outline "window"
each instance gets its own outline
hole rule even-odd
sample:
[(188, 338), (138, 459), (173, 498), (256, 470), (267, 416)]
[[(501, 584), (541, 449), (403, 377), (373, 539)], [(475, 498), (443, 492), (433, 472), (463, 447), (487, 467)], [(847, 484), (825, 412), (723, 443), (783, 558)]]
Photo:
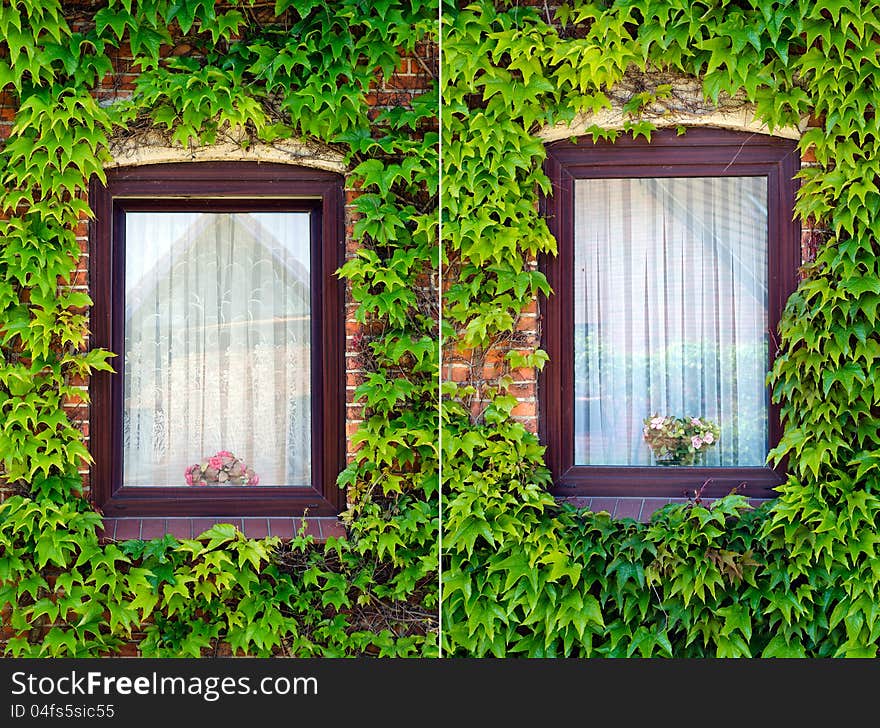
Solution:
[(91, 382), (90, 438), (93, 456), (92, 485), (96, 500), (107, 515), (176, 515), (191, 516), (337, 514), (345, 499), (334, 482), (344, 463), (343, 293), (336, 272), (342, 253), (342, 179), (331, 172), (267, 163), (183, 163), (109, 170), (107, 186), (94, 183), (91, 193), (95, 218), (90, 241), (93, 345), (115, 351), (114, 374), (96, 373)]
[[(708, 129), (690, 129), (683, 137), (670, 130), (655, 132), (651, 141), (622, 139), (614, 143), (562, 142), (549, 146), (546, 168), (554, 194), (544, 201), (544, 213), (559, 245), (558, 255), (542, 263), (554, 293), (544, 304), (543, 344), (550, 357), (540, 382), (540, 427), (558, 495), (595, 495), (681, 496), (708, 482), (704, 495), (720, 497), (744, 482), (748, 497), (768, 497), (783, 479), (781, 471), (766, 467), (766, 454), (781, 435), (777, 410), (770, 402), (765, 379), (776, 351), (775, 334), (784, 303), (796, 286), (800, 256), (798, 226), (792, 219), (798, 154), (793, 141), (761, 135)], [(689, 440), (695, 462), (666, 467), (670, 461), (660, 447), (654, 453), (644, 434), (662, 428), (665, 416), (714, 423), (720, 436), (708, 433)]]

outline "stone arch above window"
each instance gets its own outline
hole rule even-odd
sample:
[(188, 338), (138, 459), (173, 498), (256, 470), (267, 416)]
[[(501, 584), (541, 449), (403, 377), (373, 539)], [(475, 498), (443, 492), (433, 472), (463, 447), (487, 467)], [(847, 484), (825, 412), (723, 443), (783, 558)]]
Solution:
[(646, 108), (640, 118), (651, 122), (659, 128), (692, 127), (715, 128), (799, 140), (810, 119), (803, 117), (797, 126), (779, 127), (772, 130), (755, 118), (755, 106), (739, 99), (723, 99), (716, 105), (704, 97), (701, 79), (648, 73), (626, 78), (619, 88), (607, 92), (612, 108), (604, 108), (594, 113), (579, 113), (572, 121), (544, 127), (536, 135), (547, 143), (588, 134), (590, 128), (596, 126), (606, 129), (623, 129), (626, 123), (635, 120), (622, 109), (635, 91), (656, 89), (660, 84), (668, 84), (671, 88), (669, 97)]
[(112, 159), (106, 168), (130, 167), (154, 164), (200, 162), (265, 162), (294, 165), (344, 174), (346, 170), (343, 154), (324, 144), (310, 140), (286, 139), (269, 143), (257, 142), (245, 143), (246, 136), (239, 134), (228, 134), (222, 142), (190, 148), (170, 143), (167, 136), (155, 131), (131, 136), (121, 137), (111, 140), (110, 151)]

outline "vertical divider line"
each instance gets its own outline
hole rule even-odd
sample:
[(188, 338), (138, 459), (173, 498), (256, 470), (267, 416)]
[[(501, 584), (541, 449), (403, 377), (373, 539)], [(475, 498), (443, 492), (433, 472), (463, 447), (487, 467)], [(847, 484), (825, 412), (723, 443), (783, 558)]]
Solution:
[(443, 659), (443, 465), (443, 404), (442, 400), (443, 360), (442, 324), (443, 320), (443, 265), (442, 261), (443, 231), (442, 215), (443, 201), (443, 116), (442, 99), (443, 77), (443, 49), (442, 0), (437, 5), (438, 79), (437, 83), (438, 149), (438, 201), (436, 210), (438, 226), (437, 269), (437, 309), (438, 313), (437, 330), (438, 361), (437, 380), (437, 453), (438, 475), (438, 612), (437, 635), (438, 659)]

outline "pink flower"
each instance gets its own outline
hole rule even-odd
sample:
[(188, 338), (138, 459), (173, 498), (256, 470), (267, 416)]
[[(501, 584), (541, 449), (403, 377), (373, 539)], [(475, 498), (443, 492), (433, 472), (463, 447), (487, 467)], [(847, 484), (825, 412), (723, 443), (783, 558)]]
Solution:
[(259, 476), (255, 474), (248, 480), (248, 485), (257, 485), (259, 482)]
[(216, 452), (216, 456), (221, 457), (233, 457), (231, 452), (223, 450)]
[(703, 441), (699, 436), (695, 436), (691, 438), (691, 442), (693, 446), (695, 449), (699, 449), (703, 443)]
[(713, 434), (710, 432), (703, 437), (703, 441), (707, 444), (711, 444), (714, 442), (714, 438)]
[(696, 426), (700, 426), (702, 423), (700, 419), (701, 418), (692, 418), (690, 423)]
[(210, 467), (215, 468), (213, 469), (220, 470), (223, 466), (223, 462), (222, 458), (215, 455), (208, 460)]
[(664, 422), (664, 417), (658, 416), (651, 419), (650, 424), (651, 428), (656, 429), (662, 429)]
[(187, 485), (192, 486), (193, 484), (193, 476), (190, 470), (185, 471), (185, 480), (187, 484)]

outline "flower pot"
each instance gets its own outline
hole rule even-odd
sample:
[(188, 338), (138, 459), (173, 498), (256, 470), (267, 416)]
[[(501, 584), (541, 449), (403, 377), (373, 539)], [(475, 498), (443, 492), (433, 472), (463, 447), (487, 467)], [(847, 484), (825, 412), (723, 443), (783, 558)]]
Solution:
[(697, 453), (687, 453), (679, 456), (668, 455), (661, 458), (656, 458), (656, 464), (662, 466), (687, 466), (694, 465)]

